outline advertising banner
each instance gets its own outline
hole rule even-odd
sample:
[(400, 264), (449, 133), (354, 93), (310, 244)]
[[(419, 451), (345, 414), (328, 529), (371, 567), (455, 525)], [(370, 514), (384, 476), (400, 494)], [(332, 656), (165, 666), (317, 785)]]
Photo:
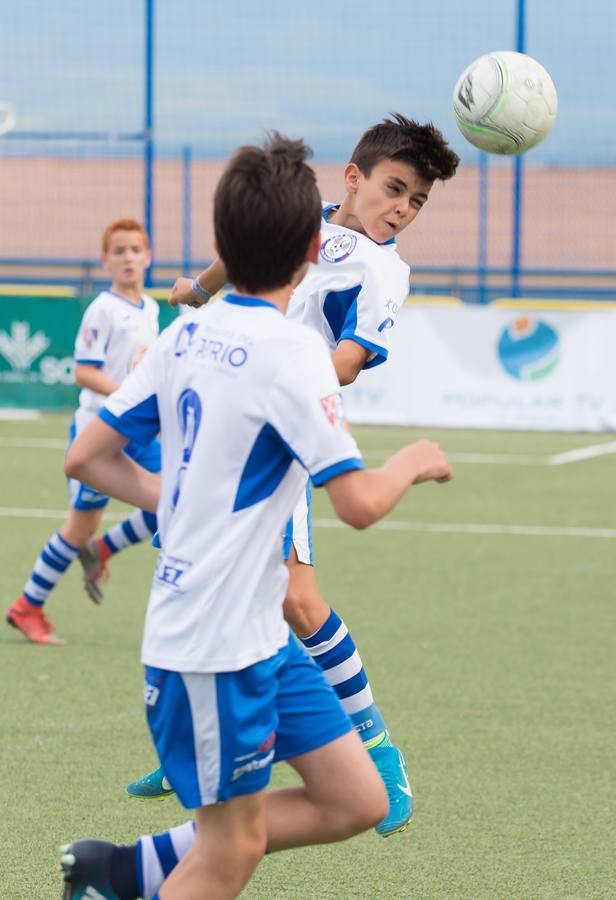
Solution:
[(609, 309), (586, 311), (517, 308), (477, 307), (460, 304), (437, 307), (405, 305), (391, 334), (392, 346), (388, 362), (361, 376), (344, 394), (346, 411), (351, 422), (535, 430), (604, 430), (611, 406), (616, 409), (616, 312)]
[[(388, 362), (360, 375), (355, 384), (344, 389), (346, 412), (351, 422), (473, 428), (600, 431), (616, 417), (616, 310), (592, 304), (574, 309), (541, 307), (524, 308), (521, 302), (513, 308), (500, 308), (496, 305), (476, 307), (454, 302), (443, 305), (408, 303), (402, 308), (391, 334), (391, 350)], [(91, 298), (17, 295), (0, 297), (0, 406), (45, 409), (71, 409), (77, 404), (78, 389), (74, 383), (73, 364), (74, 341), (83, 313)], [(160, 325), (164, 328), (176, 314), (164, 301), (161, 305)]]
[[(11, 296), (2, 295), (0, 299), (0, 407), (11, 407), (45, 409), (68, 409), (76, 407), (79, 389), (74, 383), (74, 343), (84, 310), (92, 298), (23, 295)], [(177, 314), (165, 302), (161, 307), (160, 323), (162, 328)]]

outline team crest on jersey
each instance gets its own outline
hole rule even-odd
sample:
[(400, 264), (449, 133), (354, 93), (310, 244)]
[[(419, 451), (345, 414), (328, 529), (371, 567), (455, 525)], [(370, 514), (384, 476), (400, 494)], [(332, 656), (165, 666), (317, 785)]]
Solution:
[(320, 402), (324, 412), (330, 424), (335, 425), (339, 423), (344, 427), (347, 428), (342, 403), (342, 399), (340, 393), (336, 392), (321, 398)]
[(83, 335), (83, 339), (86, 346), (91, 349), (98, 339), (99, 333), (98, 328), (87, 327), (84, 331)]
[(326, 239), (321, 246), (320, 253), (321, 257), (327, 262), (334, 263), (341, 262), (347, 259), (356, 247), (357, 243), (357, 239), (355, 235), (347, 233), (343, 233)]

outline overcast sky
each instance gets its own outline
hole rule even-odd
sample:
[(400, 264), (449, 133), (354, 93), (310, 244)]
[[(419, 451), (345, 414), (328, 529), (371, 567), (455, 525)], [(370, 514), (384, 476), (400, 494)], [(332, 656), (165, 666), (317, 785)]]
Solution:
[[(344, 159), (363, 129), (394, 109), (422, 120), (433, 119), (468, 161), (477, 153), (458, 135), (451, 112), (451, 91), (460, 72), (474, 58), (490, 50), (515, 49), (516, 0), (347, 0), (312, 0), (304, 5), (284, 0), (155, 0), (155, 133), (162, 146), (192, 144), (198, 152), (213, 156), (225, 155), (238, 143), (259, 139), (266, 129), (275, 128), (294, 136), (303, 136), (323, 159)], [(0, 98), (14, 103), (20, 130), (68, 130), (139, 131), (143, 121), (144, 0), (57, 0), (52, 5), (36, 0), (0, 0)], [(539, 59), (551, 73), (559, 94), (559, 117), (550, 136), (531, 153), (533, 161), (548, 164), (616, 164), (616, 52), (616, 0), (527, 0), (527, 52)]]

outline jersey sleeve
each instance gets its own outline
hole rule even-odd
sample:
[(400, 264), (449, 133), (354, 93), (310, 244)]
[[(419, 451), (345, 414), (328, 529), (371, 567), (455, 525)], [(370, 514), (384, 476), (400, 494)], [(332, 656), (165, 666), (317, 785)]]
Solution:
[(100, 418), (131, 441), (144, 446), (150, 443), (160, 431), (160, 421), (158, 399), (160, 375), (164, 370), (161, 344), (164, 340), (159, 337), (153, 346), (147, 351), (140, 362), (121, 384), (117, 391), (110, 395), (99, 413)]
[(316, 336), (294, 354), (279, 370), (270, 397), (270, 422), (294, 457), (308, 472), (316, 486), (321, 486), (335, 476), (352, 470), (365, 468), (360, 452), (351, 434), (344, 416), (340, 387), (329, 353), (324, 343)]
[(108, 345), (112, 330), (112, 318), (104, 305), (94, 302), (85, 311), (75, 342), (75, 363), (91, 365), (102, 368), (106, 359)]
[(389, 353), (389, 333), (395, 322), (401, 300), (399, 288), (393, 289), (391, 279), (386, 269), (380, 272), (375, 261), (367, 260), (363, 262), (363, 276), (354, 301), (349, 308), (338, 340), (352, 340), (367, 349), (371, 353), (364, 366), (365, 369), (376, 366), (386, 361)]

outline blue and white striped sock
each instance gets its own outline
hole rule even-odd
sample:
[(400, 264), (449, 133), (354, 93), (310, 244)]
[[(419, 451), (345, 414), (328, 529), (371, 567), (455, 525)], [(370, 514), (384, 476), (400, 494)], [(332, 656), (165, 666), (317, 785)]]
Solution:
[(364, 743), (371, 745), (378, 743), (387, 731), (384, 720), (375, 703), (365, 670), (357, 648), (346, 626), (332, 608), (329, 617), (321, 628), (315, 634), (301, 640), (305, 649), (323, 671), (327, 681), (331, 684)]
[(23, 595), (29, 603), (40, 608), (46, 601), (49, 594), (57, 584), (79, 552), (79, 548), (75, 547), (69, 543), (57, 532), (50, 538), (37, 559), (29, 579), (23, 591)]
[(137, 874), (140, 896), (153, 899), (162, 884), (182, 857), (186, 854), (194, 842), (195, 826), (194, 821), (189, 821), (160, 835), (144, 835), (137, 841), (136, 850)]
[(155, 514), (136, 509), (127, 519), (109, 529), (102, 538), (112, 555), (130, 546), (151, 538), (157, 529), (157, 522)]

